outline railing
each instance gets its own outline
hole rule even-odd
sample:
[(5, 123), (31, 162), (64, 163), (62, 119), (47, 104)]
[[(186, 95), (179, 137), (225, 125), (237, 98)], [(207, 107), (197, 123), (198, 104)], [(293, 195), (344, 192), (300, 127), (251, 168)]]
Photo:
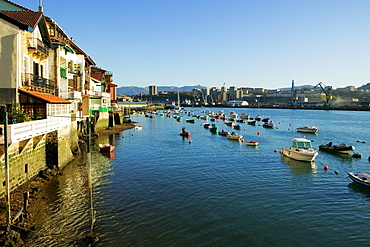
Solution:
[(36, 38), (30, 38), (30, 40), (29, 47), (31, 48), (35, 48), (40, 51), (47, 55), (49, 54), (48, 51), (48, 47), (46, 47), (42, 41)]
[[(8, 125), (8, 139), (9, 143), (17, 142), (48, 133), (59, 129), (60, 128), (71, 124), (71, 119), (67, 116), (63, 117), (55, 117), (48, 119), (38, 120), (27, 122), (15, 124)], [(4, 125), (0, 125), (0, 144), (4, 144)]]
[(22, 85), (27, 86), (34, 86), (47, 89), (54, 90), (56, 87), (56, 85), (54, 81), (44, 78), (40, 76), (37, 76), (33, 74), (29, 73), (23, 73), (22, 76)]

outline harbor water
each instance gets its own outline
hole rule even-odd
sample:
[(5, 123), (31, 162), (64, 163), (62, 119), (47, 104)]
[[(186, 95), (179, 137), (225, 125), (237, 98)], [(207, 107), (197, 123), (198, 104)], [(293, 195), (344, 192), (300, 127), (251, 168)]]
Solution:
[[(141, 114), (135, 114), (130, 118), (141, 126), (141, 130), (130, 129), (121, 133), (95, 140), (92, 156), (93, 204), (96, 215), (94, 232), (100, 239), (94, 246), (366, 246), (370, 240), (370, 191), (353, 184), (348, 177), (347, 172), (370, 172), (370, 149), (369, 112), (345, 111), (293, 110), (230, 108), (187, 108), (197, 115), (206, 115), (208, 110), (216, 112), (223, 110), (227, 114), (231, 111), (269, 118), (276, 124), (274, 129), (263, 128), (261, 122), (254, 126), (241, 122), (241, 130), (234, 130), (221, 120), (215, 122), (219, 129), (242, 134), (245, 141), (259, 141), (258, 147), (246, 146), (245, 142), (233, 141), (222, 136), (213, 134), (201, 125), (209, 121), (197, 119), (195, 123), (187, 123), (184, 119), (195, 119), (181, 112), (183, 122), (159, 114), (149, 118)], [(90, 223), (86, 168), (80, 164), (86, 161), (77, 160), (62, 173), (56, 186), (57, 194), (45, 203), (45, 212), (30, 240), (36, 246), (83, 246), (81, 239), (89, 233)], [(349, 155), (336, 155), (320, 151), (314, 163), (295, 161), (280, 155), (281, 147), (290, 147), (292, 137), (305, 137), (313, 142), (313, 147), (318, 150), (319, 145), (328, 143), (353, 145), (362, 158), (353, 158)], [(97, 144), (108, 142), (116, 146), (115, 150), (108, 156), (98, 152)], [(317, 134), (296, 133), (296, 128), (307, 125), (319, 127)], [(179, 134), (184, 125), (191, 134), (190, 138), (182, 138)]]

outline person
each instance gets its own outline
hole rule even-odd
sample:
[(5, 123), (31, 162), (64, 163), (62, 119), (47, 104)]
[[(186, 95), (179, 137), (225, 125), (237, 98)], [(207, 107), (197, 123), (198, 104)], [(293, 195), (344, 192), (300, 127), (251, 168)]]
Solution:
[(182, 127), (182, 133), (186, 133), (185, 128), (186, 127)]

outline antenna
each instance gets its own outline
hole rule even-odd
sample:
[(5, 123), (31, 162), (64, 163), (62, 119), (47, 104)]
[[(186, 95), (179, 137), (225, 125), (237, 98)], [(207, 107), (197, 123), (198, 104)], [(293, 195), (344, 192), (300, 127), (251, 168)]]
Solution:
[(43, 13), (42, 0), (39, 0), (39, 3), (38, 12)]

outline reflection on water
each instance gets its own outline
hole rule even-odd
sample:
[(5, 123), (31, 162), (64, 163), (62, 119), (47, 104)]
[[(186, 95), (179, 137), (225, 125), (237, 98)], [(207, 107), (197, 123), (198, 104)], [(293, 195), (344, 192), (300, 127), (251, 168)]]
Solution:
[(290, 158), (283, 155), (281, 155), (281, 161), (289, 166), (291, 170), (294, 174), (315, 173), (317, 172), (317, 167), (315, 163), (316, 162), (308, 162), (298, 161)]

